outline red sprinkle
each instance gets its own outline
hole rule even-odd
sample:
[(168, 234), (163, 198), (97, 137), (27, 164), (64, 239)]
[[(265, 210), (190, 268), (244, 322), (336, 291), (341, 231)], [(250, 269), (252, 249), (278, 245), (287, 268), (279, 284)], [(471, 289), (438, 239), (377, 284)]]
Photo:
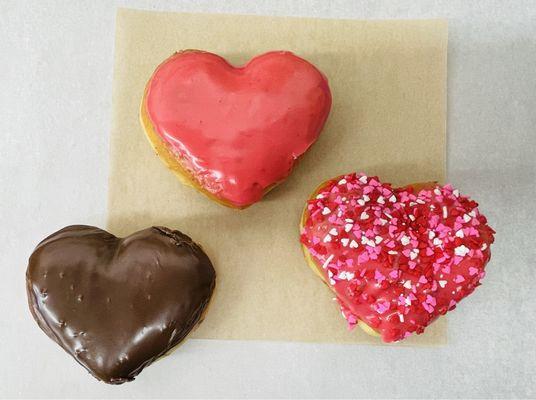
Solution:
[(490, 247), (494, 240), (494, 231), (487, 224), (486, 218), (478, 212), (477, 203), (462, 195), (450, 185), (438, 186), (415, 193), (412, 187), (392, 188), (390, 184), (382, 184), (378, 178), (353, 173), (333, 179), (325, 183), (314, 198), (307, 202), (307, 215), (301, 235), (301, 242), (324, 272), (325, 278), (336, 294), (342, 313), (351, 328), (362, 321), (379, 332), (385, 342), (399, 341), (415, 333), (420, 334), (433, 321), (455, 307), (460, 300), (472, 293), (485, 275), (484, 269), (491, 256)]

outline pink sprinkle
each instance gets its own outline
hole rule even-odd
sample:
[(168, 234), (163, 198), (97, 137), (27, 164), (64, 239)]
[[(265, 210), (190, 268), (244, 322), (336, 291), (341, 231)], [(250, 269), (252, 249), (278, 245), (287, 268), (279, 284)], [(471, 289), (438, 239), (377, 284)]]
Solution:
[(376, 268), (375, 273), (375, 275), (374, 279), (376, 280), (378, 284), (380, 284), (386, 279), (384, 275), (379, 271)]
[(361, 252), (363, 253), (359, 254), (357, 261), (358, 261), (358, 264), (362, 264), (368, 261), (369, 261), (369, 256), (367, 252)]
[(353, 266), (354, 260), (351, 258), (347, 258), (346, 261), (346, 265), (350, 266), (351, 267)]
[(461, 275), (457, 275), (455, 279), (455, 283), (460, 283), (465, 281), (464, 277)]
[(410, 269), (414, 269), (416, 267), (417, 263), (415, 261), (409, 260), (408, 262), (408, 266)]
[(427, 256), (431, 256), (434, 255), (434, 252), (432, 248), (428, 247), (426, 249), (426, 254)]
[(451, 272), (451, 269), (449, 265), (448, 265), (444, 267), (443, 266), (442, 271), (443, 273), (448, 274)]
[(314, 236), (312, 236), (312, 241), (313, 245), (315, 245), (319, 243), (320, 243), (320, 239), (318, 237)]
[(333, 224), (334, 224), (337, 218), (338, 217), (334, 214), (331, 214), (329, 218), (328, 219), (329, 222)]
[(463, 257), (457, 256), (455, 256), (454, 259), (454, 265), (459, 265), (459, 264), (463, 259)]
[(385, 312), (389, 310), (390, 306), (390, 302), (388, 301), (382, 301), (384, 302), (379, 302), (374, 305), (375, 310), (380, 314), (384, 314)]
[(394, 279), (397, 279), (398, 277), (398, 271), (394, 270), (392, 270), (389, 274), (390, 277)]
[(373, 191), (373, 187), (371, 186), (365, 186), (363, 189), (363, 194), (368, 194), (372, 192)]
[(450, 309), (456, 305), (458, 303), (455, 300), (451, 299), (448, 307)]
[(429, 313), (433, 313), (434, 309), (432, 306), (425, 302), (420, 303), (422, 304), (423, 308), (425, 308), (425, 310)]
[(478, 269), (474, 267), (469, 267), (469, 274), (472, 276), (477, 274), (478, 273)]
[(425, 276), (423, 275), (421, 275), (418, 282), (422, 284), (424, 284), (428, 283), (428, 282)]
[(436, 299), (432, 296), (428, 294), (426, 298), (426, 303), (427, 303), (433, 306), (436, 306)]

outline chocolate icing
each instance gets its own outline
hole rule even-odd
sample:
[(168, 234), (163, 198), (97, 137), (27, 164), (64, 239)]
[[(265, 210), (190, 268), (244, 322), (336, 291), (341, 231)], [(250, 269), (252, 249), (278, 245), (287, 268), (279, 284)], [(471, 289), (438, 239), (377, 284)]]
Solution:
[(66, 227), (44, 239), (36, 248), (30, 257), (26, 275), (28, 300), (32, 315), (42, 330), (70, 354), (96, 378), (107, 383), (118, 384), (133, 380), (143, 369), (183, 340), (202, 318), (215, 286), (215, 272), (207, 255), (185, 234), (162, 227), (153, 227), (135, 233), (125, 238), (119, 238), (96, 227), (78, 225)]

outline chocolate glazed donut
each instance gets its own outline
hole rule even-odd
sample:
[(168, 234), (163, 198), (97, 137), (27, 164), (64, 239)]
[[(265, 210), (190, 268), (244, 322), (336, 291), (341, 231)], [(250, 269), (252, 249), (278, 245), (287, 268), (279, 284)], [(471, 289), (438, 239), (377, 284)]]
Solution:
[(198, 245), (181, 232), (162, 227), (151, 227), (121, 239), (96, 227), (77, 225), (66, 227), (44, 239), (36, 248), (30, 257), (26, 277), (28, 299), (31, 313), (42, 330), (98, 379), (110, 384), (118, 384), (133, 380), (142, 370), (183, 340), (202, 319), (215, 285), (215, 271), (208, 257)]

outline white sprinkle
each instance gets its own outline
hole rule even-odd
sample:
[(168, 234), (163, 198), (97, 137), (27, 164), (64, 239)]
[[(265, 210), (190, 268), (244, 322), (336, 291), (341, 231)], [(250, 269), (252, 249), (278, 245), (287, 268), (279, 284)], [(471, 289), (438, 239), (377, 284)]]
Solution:
[(448, 216), (448, 210), (446, 206), (443, 206), (442, 209), (443, 213), (443, 217), (445, 220)]
[(330, 277), (329, 281), (331, 285), (335, 285), (336, 283), (336, 281), (331, 278)]
[(380, 196), (377, 198), (377, 202), (380, 204), (385, 204), (385, 201), (383, 196)]
[(395, 203), (397, 200), (395, 195), (393, 194), (389, 199), (389, 200), (391, 203)]
[(342, 238), (340, 241), (343, 246), (343, 247), (347, 247), (348, 243), (349, 243), (349, 239), (347, 238)]
[(410, 214), (408, 216), (411, 221), (415, 221), (415, 219), (416, 219), (414, 215)]
[(410, 300), (409, 295), (406, 299), (405, 297), (405, 303), (407, 306), (411, 306), (411, 298)]
[(470, 214), (468, 215), (474, 218), (475, 216), (476, 218), (476, 214), (474, 210), (473, 210), (467, 214)]
[(343, 185), (347, 183), (347, 180), (343, 178), (344, 179), (341, 179), (338, 183), (339, 185)]
[(404, 246), (409, 244), (410, 242), (410, 237), (406, 236), (408, 235), (403, 235), (401, 239), (401, 244), (404, 245)]
[(327, 243), (325, 242), (331, 242), (332, 239), (330, 234), (328, 234), (324, 237), (323, 242)]
[(433, 241), (433, 245), (437, 246), (441, 246), (443, 243), (443, 241), (442, 240), (438, 238), (434, 238)]
[(365, 205), (365, 201), (362, 199), (358, 199), (357, 201), (358, 205), (363, 206)]
[(332, 228), (329, 233), (334, 236), (337, 236), (338, 234), (337, 230), (335, 229), (337, 228)]
[(367, 182), (367, 177), (368, 176), (364, 175), (362, 176), (358, 179), (361, 183), (366, 184)]
[(355, 221), (352, 219), (349, 218), (345, 219), (345, 222), (353, 223)]
[(416, 202), (417, 203), (423, 205), (421, 204), (425, 204), (425, 201), (421, 199), (417, 199)]
[(410, 289), (411, 289), (412, 284), (411, 281), (412, 280), (407, 280), (403, 285), (405, 288)]
[(417, 203), (412, 201), (409, 203), (409, 206), (413, 206), (417, 205)]
[(455, 255), (459, 256), (463, 256), (462, 257), (468, 254), (470, 250), (466, 246), (462, 245), (461, 245), (455, 248)]
[(341, 272), (340, 272), (338, 276), (339, 278), (340, 279), (349, 281), (354, 278), (355, 274), (351, 272), (343, 271)]
[(463, 216), (463, 220), (466, 222), (470, 222), (471, 220), (471, 216), (467, 215), (469, 214), (464, 214)]
[(346, 223), (344, 229), (346, 232), (350, 232), (351, 228), (352, 230), (353, 224), (349, 223), (347, 225)]
[(456, 189), (455, 190), (454, 189), (452, 193), (455, 197), (459, 197), (459, 191), (460, 190)]
[(363, 200), (366, 202), (370, 201), (370, 197), (367, 195), (363, 195)]
[(399, 254), (397, 253), (399, 252), (392, 250), (388, 251), (388, 254), (393, 255)]
[(417, 249), (415, 249), (410, 252), (410, 259), (413, 260), (416, 258), (417, 258), (418, 254), (419, 254), (419, 250)]
[(316, 197), (316, 199), (323, 199), (324, 197), (324, 195), (322, 194), (318, 194)]
[(368, 219), (369, 217), (369, 216), (364, 210), (361, 214), (360, 219), (363, 220)]
[(326, 269), (329, 264), (333, 258), (334, 256), (333, 254), (329, 256), (324, 263), (322, 267), (324, 269)]
[(404, 318), (403, 314), (399, 314), (400, 323), (401, 321), (403, 323), (404, 322)]
[(437, 188), (434, 189), (434, 194), (439, 195), (441, 195), (441, 191)]
[(456, 232), (455, 236), (461, 238), (465, 237), (464, 236), (464, 233), (462, 229), (460, 229)]
[(342, 215), (342, 211), (338, 211), (337, 216), (338, 217), (340, 218)]
[(484, 243), (481, 248), (482, 251), (486, 250), (488, 246), (486, 245), (488, 244)]
[(369, 246), (374, 248), (375, 246), (376, 248), (376, 245), (374, 241), (369, 239), (368, 238), (366, 244)]
[(352, 248), (358, 248), (358, 243), (354, 240), (353, 239), (350, 243), (349, 247)]
[(444, 288), (446, 286), (447, 282), (446, 280), (442, 280), (438, 281), (439, 286), (442, 288)]
[(375, 239), (375, 243), (378, 244), (382, 242), (383, 240), (384, 239), (380, 236), (376, 236)]
[(363, 245), (367, 244), (368, 240), (368, 238), (367, 237), (363, 235), (361, 238), (361, 242)]
[(326, 215), (330, 213), (331, 213), (331, 211), (328, 207), (324, 207), (323, 212), (322, 210), (322, 215)]
[(387, 224), (388, 221), (384, 219), (380, 218), (379, 219), (380, 223), (382, 226), (386, 224)]
[(435, 232), (430, 230), (428, 234), (429, 239), (432, 240), (435, 236)]
[(392, 219), (393, 218), (392, 215), (388, 214), (390, 213), (384, 212), (384, 214), (387, 218)]
[(328, 270), (328, 276), (329, 278), (333, 277), (333, 272), (330, 270)]

